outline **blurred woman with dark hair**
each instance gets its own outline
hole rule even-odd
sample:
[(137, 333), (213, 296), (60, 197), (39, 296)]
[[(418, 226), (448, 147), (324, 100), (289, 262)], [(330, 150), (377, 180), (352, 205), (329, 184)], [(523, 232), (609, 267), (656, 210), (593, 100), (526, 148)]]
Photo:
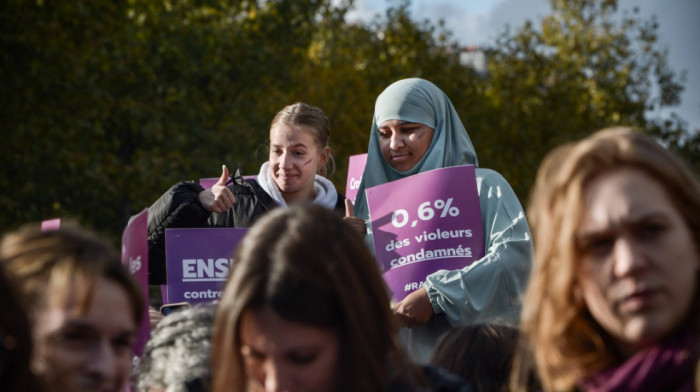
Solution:
[(375, 262), (360, 237), (335, 213), (316, 205), (301, 205), (271, 212), (251, 228), (237, 250), (233, 267), (220, 302), (215, 324), (213, 347), (213, 391), (376, 391), (413, 390), (423, 384), (429, 390), (457, 391), (466, 388), (461, 381), (433, 369), (422, 372), (414, 368), (402, 352), (395, 339), (396, 327), (390, 306), (389, 294)]
[(0, 310), (0, 384), (7, 392), (29, 392), (40, 391), (39, 384), (35, 376), (30, 370), (30, 362), (32, 350), (31, 335), (31, 329), (27, 315), (20, 303), (17, 293), (12, 284), (7, 278), (2, 265), (0, 264)]

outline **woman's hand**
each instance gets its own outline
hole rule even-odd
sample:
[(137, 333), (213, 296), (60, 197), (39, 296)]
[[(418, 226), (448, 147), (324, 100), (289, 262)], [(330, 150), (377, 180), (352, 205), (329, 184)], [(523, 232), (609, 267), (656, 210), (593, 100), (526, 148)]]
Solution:
[(400, 326), (404, 326), (410, 328), (427, 323), (434, 313), (433, 308), (425, 287), (421, 287), (411, 293), (394, 306), (394, 313), (398, 321)]
[(231, 208), (236, 201), (234, 196), (230, 190), (226, 186), (229, 176), (228, 168), (222, 164), (222, 174), (219, 180), (210, 189), (206, 189), (198, 194), (198, 197), (203, 208), (209, 212), (222, 213)]
[(164, 317), (163, 314), (151, 306), (149, 306), (148, 310), (149, 314), (150, 330), (153, 331), (155, 330), (159, 322), (163, 320)]
[(365, 221), (361, 218), (354, 216), (354, 208), (353, 204), (350, 200), (346, 198), (345, 201), (346, 213), (343, 219), (347, 223), (359, 234), (360, 238), (364, 238), (366, 231)]

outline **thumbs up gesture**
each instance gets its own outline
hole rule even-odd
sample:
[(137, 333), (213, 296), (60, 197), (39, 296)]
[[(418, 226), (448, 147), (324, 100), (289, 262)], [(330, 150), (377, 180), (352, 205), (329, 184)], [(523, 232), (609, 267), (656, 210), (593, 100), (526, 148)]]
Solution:
[(206, 189), (199, 193), (198, 197), (204, 209), (210, 212), (223, 213), (232, 207), (236, 200), (230, 189), (229, 190), (226, 186), (229, 176), (229, 172), (226, 166), (222, 164), (222, 174), (219, 180), (210, 189)]
[(352, 201), (346, 198), (345, 201), (346, 213), (343, 219), (347, 223), (356, 231), (357, 231), (361, 238), (364, 238), (366, 231), (365, 221), (361, 218), (354, 216), (354, 207)]

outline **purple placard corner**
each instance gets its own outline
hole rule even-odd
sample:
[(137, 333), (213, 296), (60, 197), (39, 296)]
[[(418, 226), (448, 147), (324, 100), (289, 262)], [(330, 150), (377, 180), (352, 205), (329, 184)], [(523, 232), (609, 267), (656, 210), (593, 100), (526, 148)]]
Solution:
[(140, 356), (150, 336), (150, 318), (148, 309), (149, 305), (148, 288), (148, 260), (147, 227), (148, 209), (145, 209), (130, 219), (122, 235), (122, 262), (129, 270), (142, 289), (144, 301), (144, 312), (134, 345), (134, 354)]
[(361, 182), (367, 158), (367, 153), (362, 154), (349, 156), (348, 172), (346, 182), (345, 197), (354, 202), (355, 201), (359, 186)]
[(60, 224), (61, 220), (60, 218), (55, 218), (57, 219), (46, 220), (41, 222), (41, 230), (43, 231), (56, 230), (60, 228)]

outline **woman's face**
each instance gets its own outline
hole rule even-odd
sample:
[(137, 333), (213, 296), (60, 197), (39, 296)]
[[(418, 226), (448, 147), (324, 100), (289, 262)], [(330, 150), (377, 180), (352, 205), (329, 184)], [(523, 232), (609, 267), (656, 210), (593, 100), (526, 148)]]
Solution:
[(677, 327), (689, 313), (694, 299), (700, 262), (700, 255), (692, 234), (684, 219), (672, 203), (662, 185), (640, 169), (622, 168), (601, 174), (584, 189), (583, 200), (584, 218), (576, 231), (576, 244), (580, 256), (578, 288), (582, 291), (584, 301), (592, 316), (615, 340), (624, 355), (628, 356), (656, 342)]
[(385, 161), (396, 170), (401, 172), (409, 170), (415, 166), (422, 158), (428, 150), (431, 144), (434, 133), (433, 129), (426, 125), (418, 123), (414, 123), (398, 120), (388, 120), (379, 125), (378, 132), (380, 151)]
[(336, 373), (339, 363), (339, 338), (334, 330), (288, 321), (267, 307), (263, 309), (250, 309), (243, 312), (240, 322), (241, 355), (243, 359), (246, 374), (254, 391), (295, 391), (322, 392), (336, 390)]
[(314, 200), (314, 181), (318, 168), (323, 166), (328, 159), (330, 150), (327, 146), (321, 149), (315, 142), (311, 131), (302, 127), (277, 123), (270, 129), (270, 151), (269, 160), (270, 174), (275, 182), (287, 203), (305, 200)]
[(51, 390), (60, 391), (76, 390), (84, 391), (119, 392), (123, 390), (131, 369), (132, 359), (132, 349), (137, 327), (132, 316), (132, 307), (127, 294), (123, 287), (113, 281), (102, 278), (95, 285), (90, 304), (85, 314), (75, 314), (75, 301), (71, 300), (64, 304), (48, 304), (36, 313), (36, 324), (34, 328), (35, 349), (33, 361), (33, 368), (44, 380)]

